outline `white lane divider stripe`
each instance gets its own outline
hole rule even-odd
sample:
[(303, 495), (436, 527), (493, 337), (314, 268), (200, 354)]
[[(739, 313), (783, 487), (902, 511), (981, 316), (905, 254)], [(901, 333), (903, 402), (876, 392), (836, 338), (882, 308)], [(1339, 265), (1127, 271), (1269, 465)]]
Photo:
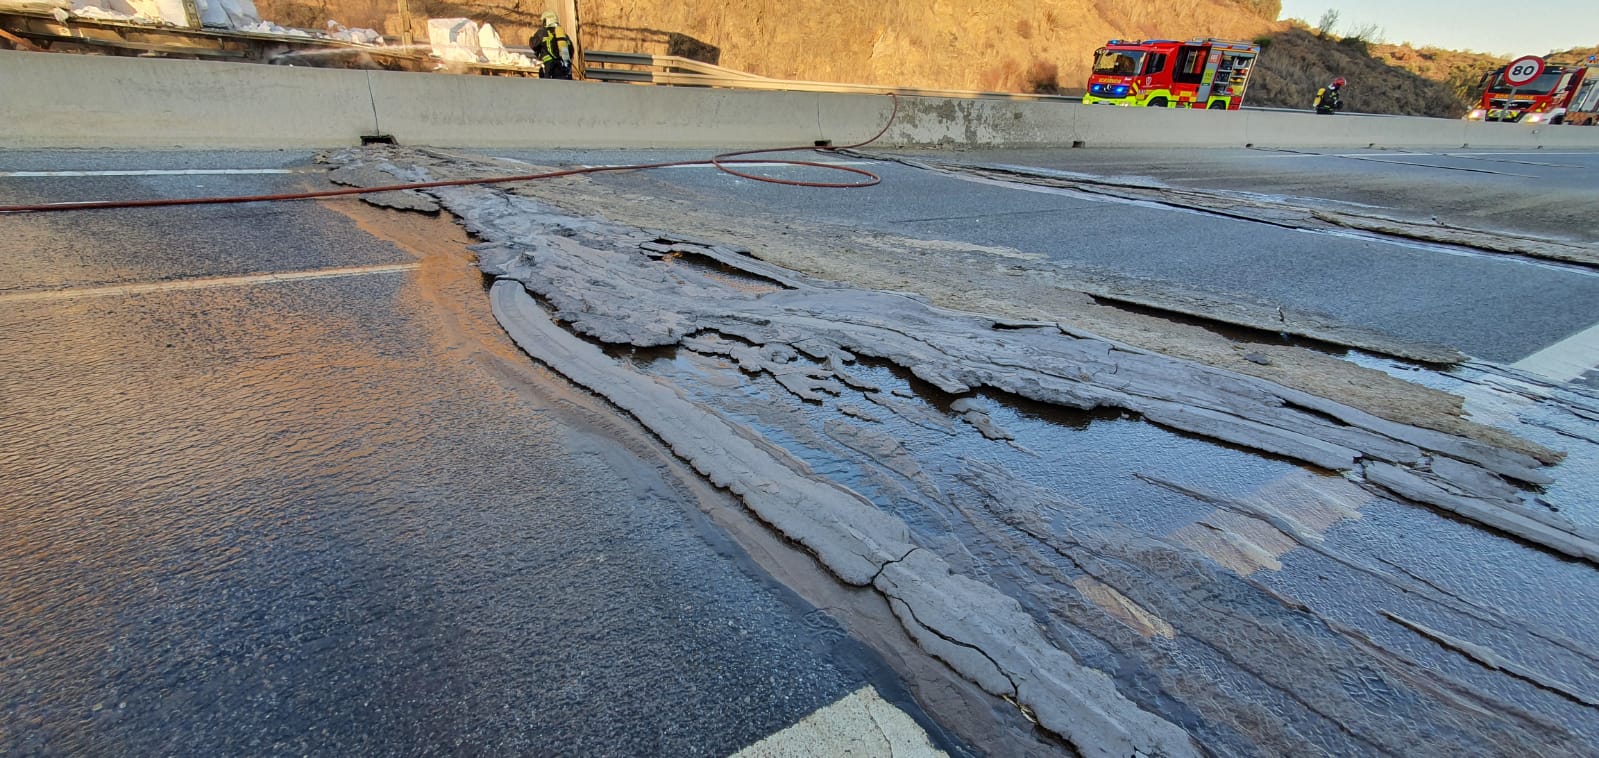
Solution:
[(132, 295), (149, 293), (249, 286), (280, 282), (407, 272), (419, 268), (420, 263), (404, 263), (354, 267), (347, 267), (278, 272), (238, 276), (113, 285), (96, 287), (0, 294), (0, 304), (31, 302), (42, 302), (83, 298)]
[(948, 755), (934, 747), (925, 731), (905, 712), (883, 700), (869, 684), (846, 697), (809, 715), (797, 723), (735, 753), (731, 758), (796, 758), (816, 756), (844, 756), (914, 758)]
[(0, 171), (0, 177), (15, 178), (105, 177), (128, 176), (179, 176), (288, 174), (303, 173), (326, 173), (322, 169), (312, 170), (269, 168), (259, 169), (196, 169), (150, 170), (38, 171)]
[(1595, 324), (1514, 363), (1510, 367), (1539, 375), (1557, 382), (1568, 382), (1578, 378), (1587, 372), (1599, 366), (1599, 324)]

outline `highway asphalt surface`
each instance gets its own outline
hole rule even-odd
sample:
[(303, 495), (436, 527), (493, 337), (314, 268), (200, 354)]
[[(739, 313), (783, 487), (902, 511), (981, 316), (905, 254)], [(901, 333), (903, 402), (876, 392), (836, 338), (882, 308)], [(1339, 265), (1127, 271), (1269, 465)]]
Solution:
[[(367, 754), (728, 755), (869, 684), (915, 714), (894, 674), (825, 615), (757, 568), (700, 510), (728, 504), (649, 440), (536, 368), (500, 335), (466, 256), (430, 261), (373, 236), (328, 205), (298, 202), (0, 217), (0, 749), (0, 754), (150, 755)], [(0, 156), (0, 203), (290, 191), (305, 186), (310, 155), (289, 153), (63, 153)], [(291, 173), (18, 176), (26, 171), (184, 171), (195, 168)]]
[[(890, 162), (864, 166), (884, 177), (879, 186), (845, 191), (806, 189), (748, 181), (706, 168), (605, 175), (595, 178), (644, 192), (685, 197), (732, 214), (755, 212), (793, 216), (908, 236), (1010, 248), (1045, 256), (1063, 266), (1119, 273), (1194, 292), (1243, 295), (1319, 314), (1405, 339), (1445, 345), (1482, 359), (1509, 364), (1599, 322), (1599, 272), (1575, 267), (1309, 232), (1158, 207), (1070, 196), (1017, 186), (979, 184)], [(1392, 215), (1448, 215), (1464, 198), (1523, 207), (1524, 227), (1544, 235), (1593, 240), (1599, 229), (1599, 188), (1593, 183), (1599, 152), (1560, 156), (1561, 166), (1492, 163), (1488, 156), (1470, 159), (1491, 167), (1507, 165), (1547, 181), (1410, 166), (1428, 158), (1374, 153), (1373, 161), (1249, 151), (1054, 150), (895, 154), (983, 165), (1019, 165), (1113, 176), (1184, 176), (1183, 185), (1342, 200), (1392, 208)], [(586, 153), (490, 151), (538, 165), (613, 164), (706, 157), (702, 154), (623, 151)], [(773, 167), (762, 170), (775, 176), (840, 181), (838, 177), (803, 168)], [(1469, 194), (1461, 186), (1466, 180), (1489, 188)], [(1561, 194), (1545, 200), (1544, 182)], [(1328, 163), (1341, 174), (1321, 172)]]
[[(0, 399), (0, 645), (0, 753), (508, 752), (550, 754), (728, 754), (870, 684), (918, 718), (946, 750), (964, 750), (924, 716), (883, 661), (750, 561), (703, 511), (728, 506), (648, 436), (507, 348), (463, 259), (437, 260), (377, 237), (334, 205), (309, 202), (0, 217)], [(696, 168), (596, 177), (631, 189), (686, 197), (728, 213), (780, 214), (909, 236), (1014, 248), (1068, 266), (1115, 272), (1175, 287), (1265, 299), (1509, 365), (1599, 323), (1599, 275), (1575, 267), (1290, 230), (1164, 208), (975, 183), (894, 163), (872, 163), (884, 184), (859, 191), (775, 187)], [(1158, 178), (1175, 184), (1316, 197), (1592, 241), (1589, 185), (1599, 154), (1548, 157), (1271, 155), (1258, 151), (1074, 151), (936, 153), (938, 159)], [(309, 153), (66, 152), (0, 154), (0, 203), (241, 194), (321, 185)], [(706, 153), (643, 151), (488, 151), (539, 165), (595, 165), (706, 157)], [(1418, 164), (1513, 166), (1516, 176)], [(1491, 201), (1524, 211), (1473, 215), (1471, 203)], [(833, 179), (796, 168), (771, 168), (776, 175)], [(1405, 508), (1372, 518), (1414, 519)]]

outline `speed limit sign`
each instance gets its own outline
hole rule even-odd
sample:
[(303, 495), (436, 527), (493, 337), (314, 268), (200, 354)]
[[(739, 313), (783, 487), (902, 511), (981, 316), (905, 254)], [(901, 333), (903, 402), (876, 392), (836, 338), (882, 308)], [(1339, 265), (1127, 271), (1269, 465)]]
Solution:
[(1502, 77), (1505, 83), (1513, 87), (1518, 87), (1528, 84), (1535, 80), (1543, 73), (1545, 66), (1544, 60), (1537, 56), (1524, 56), (1511, 62), (1505, 69)]

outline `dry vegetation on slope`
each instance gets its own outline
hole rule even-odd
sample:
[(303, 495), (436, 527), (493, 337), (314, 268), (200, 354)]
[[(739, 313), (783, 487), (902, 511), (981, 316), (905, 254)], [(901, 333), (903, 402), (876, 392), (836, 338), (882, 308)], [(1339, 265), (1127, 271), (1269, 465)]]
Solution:
[(1271, 30), (1278, 9), (1274, 0), (1265, 7), (1242, 5), (1231, 0), (1200, 0), (1182, 4), (1158, 0), (1028, 0), (1005, 5), (975, 0), (879, 0), (867, 3), (848, 2), (710, 6), (676, 3), (654, 6), (649, 3), (591, 0), (582, 6), (588, 43), (598, 48), (668, 52), (652, 34), (663, 30), (700, 41), (712, 51), (710, 62), (777, 78), (1010, 91), (1048, 91), (1054, 87), (1079, 88), (1087, 75), (1092, 51), (1112, 37), (1211, 36), (1249, 39)]
[[(1468, 54), (1442, 60), (1402, 46), (1375, 46), (1356, 38), (1322, 37), (1296, 24), (1270, 37), (1248, 97), (1248, 104), (1308, 109), (1317, 89), (1339, 75), (1350, 80), (1344, 91), (1344, 102), (1350, 111), (1448, 117), (1459, 117), (1468, 110), (1469, 91), (1483, 72), (1503, 64), (1496, 59)], [(1412, 68), (1395, 65), (1412, 59), (1417, 63), (1431, 65)]]
[[(1195, 0), (1189, 4), (1159, 0), (1022, 0), (1004, 5), (978, 0), (889, 0), (817, 2), (684, 3), (656, 0), (579, 0), (581, 43), (591, 49), (681, 54), (736, 69), (778, 78), (944, 88), (1019, 91), (1081, 88), (1094, 49), (1110, 38), (1211, 36), (1250, 39), (1277, 28), (1278, 0)], [(371, 27), (397, 37), (400, 29), (394, 0), (258, 0), (263, 16), (285, 25), (319, 28), (332, 18), (347, 26)], [(414, 31), (424, 40), (426, 17), (465, 17), (492, 23), (508, 45), (523, 46), (540, 13), (559, 4), (551, 0), (480, 0), (473, 2), (410, 0)]]
[[(1465, 113), (1480, 75), (1504, 62), (1487, 55), (1372, 43), (1362, 39), (1319, 35), (1299, 22), (1279, 22), (1280, 0), (1017, 0), (1006, 5), (977, 0), (891, 0), (815, 2), (683, 3), (658, 0), (579, 0), (581, 42), (586, 48), (678, 55), (775, 78), (938, 88), (1080, 94), (1094, 50), (1110, 38), (1188, 38), (1206, 36), (1261, 41), (1268, 44), (1248, 100), (1253, 105), (1307, 108), (1317, 88), (1339, 74), (1351, 80), (1345, 99), (1352, 111), (1455, 117)], [(410, 0), (414, 33), (425, 41), (425, 18), (464, 17), (493, 24), (509, 46), (522, 46), (541, 13), (560, 4), (553, 0)], [(264, 16), (286, 25), (319, 28), (330, 19), (398, 36), (400, 30), (395, 0), (258, 0)]]

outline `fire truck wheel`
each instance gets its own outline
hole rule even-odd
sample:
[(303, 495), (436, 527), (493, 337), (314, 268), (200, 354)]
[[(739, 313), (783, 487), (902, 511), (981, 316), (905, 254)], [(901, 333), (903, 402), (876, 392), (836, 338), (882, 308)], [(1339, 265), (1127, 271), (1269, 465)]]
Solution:
[(1164, 108), (1168, 107), (1168, 100), (1163, 97), (1152, 98), (1147, 104), (1147, 107), (1160, 108)]
[(1560, 116), (1556, 116), (1550, 120), (1551, 125), (1560, 125), (1564, 123), (1564, 116), (1562, 115)]
[(1228, 104), (1224, 101), (1218, 100), (1210, 103), (1207, 109), (1226, 109)]

